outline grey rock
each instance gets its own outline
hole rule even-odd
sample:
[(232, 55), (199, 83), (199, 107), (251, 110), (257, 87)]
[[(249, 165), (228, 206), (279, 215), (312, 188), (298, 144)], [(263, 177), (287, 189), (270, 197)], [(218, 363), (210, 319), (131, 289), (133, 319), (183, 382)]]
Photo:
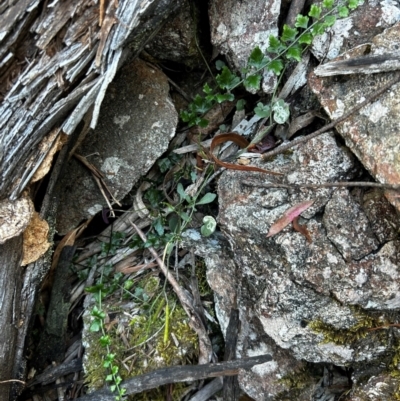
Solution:
[(168, 20), (155, 37), (145, 48), (148, 53), (159, 60), (163, 60), (171, 61), (183, 64), (191, 68), (205, 64), (196, 45), (196, 40), (200, 41), (202, 36), (199, 27), (202, 23), (196, 4), (193, 4), (193, 11), (194, 15), (192, 15), (191, 7), (188, 0), (185, 0), (181, 6), (178, 14)]
[[(335, 384), (325, 384), (326, 380), (315, 374), (305, 374), (303, 389), (295, 395), (288, 379), (307, 370), (305, 361), (319, 367), (321, 363), (356, 368), (362, 372), (367, 363), (382, 372), (382, 361), (390, 362), (392, 332), (370, 334), (339, 343), (329, 342), (325, 332), (310, 328), (310, 323), (320, 322), (335, 333), (347, 333), (375, 316), (375, 322), (382, 322), (370, 311), (381, 310), (389, 314), (399, 308), (398, 276), (399, 242), (387, 223), (375, 232), (380, 223), (390, 221), (397, 227), (398, 221), (394, 208), (382, 201), (382, 195), (369, 191), (365, 197), (358, 191), (334, 188), (292, 190), (262, 188), (264, 183), (276, 180), (285, 183), (318, 183), (355, 179), (360, 173), (360, 165), (348, 150), (338, 145), (332, 133), (327, 133), (294, 149), (293, 153), (279, 155), (268, 164), (257, 164), (268, 170), (284, 173), (283, 177), (278, 178), (264, 174), (232, 171), (223, 172), (218, 185), (220, 211), (218, 219), (222, 232), (229, 242), (218, 240), (218, 257), (203, 244), (204, 239), (192, 240), (185, 244), (206, 257), (209, 282), (215, 293), (217, 316), (224, 332), (227, 326), (230, 308), (237, 307), (240, 311), (241, 328), (238, 341), (237, 356), (248, 356), (269, 352), (275, 360), (239, 375), (240, 386), (255, 400), (274, 400), (284, 395), (293, 394), (287, 399), (335, 399)], [(312, 237), (312, 244), (308, 243), (305, 237), (288, 226), (273, 237), (265, 237), (270, 227), (290, 206), (314, 198), (314, 204), (301, 215), (300, 223), (306, 226)], [(335, 380), (343, 390), (348, 383), (347, 377), (341, 373)], [(385, 215), (378, 218), (372, 209), (380, 201)], [(212, 238), (217, 241), (221, 234)]]
[[(97, 128), (86, 136), (77, 153), (83, 156), (103, 174), (104, 180), (115, 197), (120, 200), (130, 191), (135, 183), (149, 170), (160, 155), (165, 152), (171, 139), (175, 134), (178, 116), (174, 106), (168, 96), (169, 86), (166, 76), (160, 71), (148, 66), (145, 62), (137, 60), (123, 68), (114, 82), (110, 85), (102, 106), (101, 114)], [(89, 171), (74, 159), (70, 159), (65, 173), (58, 186), (58, 195), (61, 200), (57, 218), (57, 231), (62, 234), (72, 229), (83, 219), (89, 218), (107, 205)]]
[[(398, 138), (399, 111), (400, 95), (398, 82), (376, 100), (352, 115), (342, 124), (337, 127), (338, 132), (342, 135), (348, 147), (358, 158), (369, 172), (378, 182), (391, 184), (400, 182), (400, 161), (399, 157), (400, 145)], [(309, 85), (332, 120), (336, 119), (369, 96), (393, 78), (394, 73), (370, 74), (369, 75), (359, 74), (344, 76), (340, 78), (320, 78), (313, 74), (309, 75)], [(400, 28), (400, 23), (397, 23), (374, 37), (371, 33), (368, 40), (371, 55), (391, 54), (397, 51)], [(397, 192), (392, 191), (386, 191), (385, 195), (393, 206), (400, 210), (400, 199)], [(399, 19), (400, 11), (398, 5), (391, 5), (397, 10), (397, 14), (393, 11), (394, 15)], [(352, 56), (353, 52), (349, 52), (341, 56), (346, 59)]]

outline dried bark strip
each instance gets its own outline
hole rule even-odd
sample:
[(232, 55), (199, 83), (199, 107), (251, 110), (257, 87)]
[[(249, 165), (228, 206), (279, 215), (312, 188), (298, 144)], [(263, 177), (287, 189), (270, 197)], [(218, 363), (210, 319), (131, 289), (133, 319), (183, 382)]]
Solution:
[(371, 55), (351, 58), (347, 60), (333, 61), (319, 66), (313, 71), (317, 76), (326, 77), (341, 75), (360, 74), (370, 74), (400, 70), (400, 53), (391, 53), (393, 54)]
[(49, 3), (38, 0), (21, 0), (14, 4), (0, 5), (2, 23), (0, 29), (0, 127), (2, 134), (0, 141), (0, 199), (8, 197), (12, 200), (17, 199), (47, 154), (41, 154), (38, 144), (58, 122), (62, 131), (69, 135), (73, 132), (88, 110), (94, 105), (91, 127), (96, 125), (100, 108), (106, 89), (124, 60), (134, 58), (170, 15), (180, 7), (182, 1), (162, 0), (140, 2), (125, 0), (108, 2), (105, 19), (99, 28), (99, 5), (90, 0), (75, 0)]
[(22, 249), (22, 234), (9, 240), (4, 244), (0, 245), (0, 253), (2, 256), (2, 265), (0, 271), (0, 285), (2, 289), (0, 297), (0, 335), (2, 339), (0, 343), (0, 376), (3, 382), (0, 385), (0, 401), (8, 401), (13, 382), (7, 382), (11, 379), (16, 379), (16, 377), (12, 377), (12, 367), (16, 350), (16, 336), (21, 318), (18, 307), (21, 296), (21, 278), (23, 271), (21, 264), (21, 258), (19, 250)]

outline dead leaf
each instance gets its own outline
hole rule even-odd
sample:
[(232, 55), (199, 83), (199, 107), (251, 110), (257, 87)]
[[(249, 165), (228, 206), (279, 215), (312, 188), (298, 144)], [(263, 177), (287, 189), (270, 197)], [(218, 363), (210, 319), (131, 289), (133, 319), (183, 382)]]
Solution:
[(31, 180), (32, 183), (37, 181), (43, 178), (50, 170), (53, 160), (55, 153), (59, 151), (68, 140), (68, 136), (62, 132), (59, 136), (59, 128), (55, 128), (49, 135), (44, 138), (38, 146), (41, 152), (46, 154), (46, 156), (41, 164), (38, 169), (33, 176)]
[(314, 202), (314, 200), (308, 200), (310, 201), (305, 201), (297, 204), (285, 211), (282, 217), (280, 217), (270, 228), (267, 237), (270, 237), (275, 235), (281, 231), (303, 212), (309, 208)]
[(48, 239), (49, 226), (46, 220), (42, 220), (39, 215), (35, 210), (32, 217), (30, 221), (28, 226), (24, 232), (23, 237), (23, 259), (21, 263), (22, 266), (25, 266), (36, 261), (47, 251), (50, 246)]
[(312, 243), (312, 239), (310, 234), (306, 227), (304, 225), (300, 225), (298, 221), (299, 217), (298, 215), (295, 219), (294, 217), (292, 224), (293, 224), (294, 231), (295, 230), (305, 236), (308, 242), (311, 243)]
[(50, 270), (50, 271), (54, 271), (55, 267), (57, 266), (58, 262), (62, 249), (66, 246), (73, 246), (75, 242), (75, 241), (82, 233), (86, 228), (93, 218), (94, 217), (92, 217), (82, 224), (76, 228), (67, 233), (61, 240), (55, 250), (53, 255), (52, 264)]
[(245, 138), (238, 134), (234, 133), (228, 133), (224, 134), (218, 135), (213, 138), (210, 147), (210, 152), (213, 159), (216, 164), (223, 167), (234, 170), (249, 171), (260, 172), (268, 174), (277, 175), (283, 175), (283, 174), (275, 172), (252, 166), (243, 166), (231, 163), (224, 162), (218, 159), (213, 153), (214, 148), (224, 142), (233, 142), (242, 148), (246, 148), (249, 144), (249, 143)]

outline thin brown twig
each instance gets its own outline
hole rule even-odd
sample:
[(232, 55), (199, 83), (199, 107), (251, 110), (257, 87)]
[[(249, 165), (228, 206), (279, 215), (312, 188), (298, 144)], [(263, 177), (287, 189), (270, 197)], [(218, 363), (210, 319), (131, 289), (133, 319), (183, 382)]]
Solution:
[(339, 118), (333, 121), (329, 124), (318, 130), (313, 133), (301, 138), (299, 138), (285, 145), (282, 145), (278, 148), (264, 154), (261, 157), (262, 160), (266, 160), (271, 157), (280, 154), (285, 151), (291, 148), (303, 143), (320, 135), (328, 131), (333, 128), (340, 123), (344, 121), (357, 111), (374, 100), (400, 80), (400, 73), (397, 73), (394, 78), (371, 95), (364, 101), (359, 104), (355, 106), (348, 112)]
[(388, 324), (376, 327), (370, 328), (369, 327), (368, 331), (374, 331), (382, 329), (385, 329), (391, 327), (395, 327), (400, 328), (400, 324), (392, 323), (393, 324)]
[(265, 188), (283, 188), (287, 189), (300, 188), (320, 188), (343, 187), (369, 187), (380, 188), (390, 190), (400, 190), (400, 184), (384, 184), (372, 182), (337, 182), (317, 184), (292, 184), (270, 183), (263, 183), (248, 181), (242, 181), (241, 184), (249, 186), (255, 186)]
[(115, 217), (115, 213), (110, 201), (107, 196), (105, 190), (114, 203), (121, 207), (121, 203), (116, 199), (107, 185), (103, 179), (103, 175), (100, 170), (99, 170), (84, 157), (74, 152), (74, 157), (76, 158), (89, 169), (93, 173), (93, 177), (97, 184), (101, 193), (106, 201), (109, 208), (111, 217)]
[[(148, 249), (155, 259), (165, 277), (171, 285), (179, 300), (183, 308), (189, 317), (190, 319), (190, 325), (199, 337), (199, 350), (200, 348), (199, 364), (207, 363), (211, 360), (212, 350), (211, 342), (199, 315), (195, 311), (192, 300), (188, 297), (172, 274), (159, 256), (155, 249), (153, 247), (149, 247)], [(131, 222), (132, 225), (144, 243), (148, 240), (141, 229)]]

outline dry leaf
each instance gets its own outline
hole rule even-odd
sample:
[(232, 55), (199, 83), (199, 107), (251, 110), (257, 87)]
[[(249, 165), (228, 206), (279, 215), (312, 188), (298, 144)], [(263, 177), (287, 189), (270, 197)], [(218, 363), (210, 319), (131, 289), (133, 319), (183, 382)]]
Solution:
[(220, 166), (228, 169), (246, 171), (260, 172), (275, 175), (283, 175), (283, 174), (275, 172), (252, 166), (243, 166), (231, 163), (224, 162), (218, 159), (213, 153), (214, 148), (224, 142), (233, 142), (242, 148), (246, 148), (249, 144), (249, 143), (245, 138), (238, 134), (234, 133), (226, 133), (214, 137), (211, 143), (210, 150), (211, 155), (215, 163)]
[(42, 220), (39, 215), (35, 210), (32, 217), (30, 221), (28, 226), (24, 232), (23, 237), (23, 259), (21, 263), (22, 266), (25, 266), (36, 261), (47, 251), (50, 246), (48, 239), (49, 226), (46, 220)]
[(93, 218), (94, 217), (92, 217), (82, 224), (76, 228), (67, 233), (61, 240), (57, 247), (56, 248), (53, 255), (52, 264), (50, 270), (53, 271), (57, 265), (62, 249), (66, 246), (73, 246), (75, 242), (75, 241), (82, 233), (87, 227)]
[(37, 181), (44, 177), (50, 170), (53, 160), (55, 153), (59, 151), (68, 140), (68, 136), (62, 133), (59, 135), (59, 128), (55, 128), (52, 132), (43, 139), (39, 145), (39, 149), (40, 149), (42, 153), (47, 153), (45, 158), (33, 176), (31, 180), (32, 183)]
[(305, 236), (308, 242), (311, 243), (312, 243), (312, 239), (310, 234), (306, 227), (304, 225), (300, 225), (298, 221), (299, 217), (299, 216), (295, 218), (294, 218), (292, 223), (293, 225), (294, 230), (295, 230)]
[(267, 237), (271, 237), (271, 236), (275, 235), (281, 231), (303, 212), (311, 206), (314, 202), (314, 200), (308, 200), (310, 201), (305, 201), (297, 204), (285, 211), (282, 217), (280, 217), (270, 228)]
[(7, 199), (0, 201), (0, 244), (2, 244), (8, 240), (22, 233), (28, 225), (34, 211), (34, 207), (31, 199), (25, 196), (15, 201), (11, 201)]

